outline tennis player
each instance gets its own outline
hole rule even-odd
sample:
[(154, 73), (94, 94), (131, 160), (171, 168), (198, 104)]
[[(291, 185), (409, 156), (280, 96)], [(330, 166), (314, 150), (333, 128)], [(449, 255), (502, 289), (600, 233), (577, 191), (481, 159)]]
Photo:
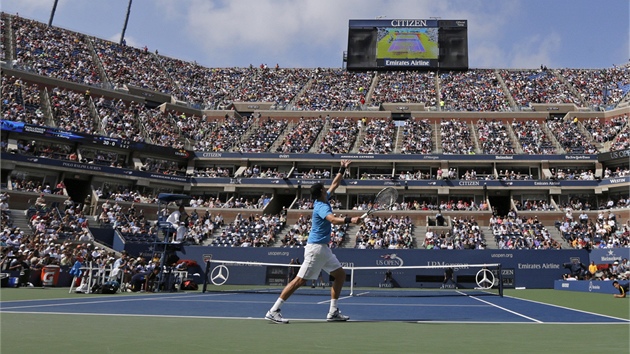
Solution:
[(629, 283), (623, 284), (621, 284), (616, 280), (612, 282), (612, 284), (619, 292), (619, 294), (614, 294), (613, 296), (616, 298), (625, 298), (627, 293), (628, 292), (630, 288), (630, 284)]
[(333, 192), (339, 187), (347, 168), (351, 161), (342, 159), (340, 168), (327, 192), (322, 183), (315, 184), (310, 188), (311, 196), (314, 201), (314, 208), (312, 218), (312, 225), (304, 252), (304, 260), (296, 276), (283, 290), (272, 308), (267, 313), (264, 319), (280, 324), (290, 323), (281, 316), (281, 308), (284, 303), (297, 289), (306, 284), (308, 279), (316, 279), (322, 269), (334, 277), (334, 281), (331, 290), (330, 308), (326, 320), (330, 322), (339, 321), (347, 321), (349, 317), (341, 314), (337, 304), (346, 276), (345, 271), (338, 260), (329, 247), (332, 224), (337, 225), (352, 223), (359, 224), (361, 221), (360, 217), (336, 217), (333, 213), (329, 200)]

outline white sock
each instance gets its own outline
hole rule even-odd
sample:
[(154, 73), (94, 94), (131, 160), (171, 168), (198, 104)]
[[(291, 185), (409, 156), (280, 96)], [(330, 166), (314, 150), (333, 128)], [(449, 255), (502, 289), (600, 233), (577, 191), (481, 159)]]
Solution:
[(337, 309), (337, 305), (338, 299), (331, 299), (330, 304), (330, 308), (329, 313), (334, 313)]
[(281, 309), (282, 305), (285, 301), (283, 299), (279, 298), (278, 298), (274, 304), (270, 311), (272, 312), (279, 311)]

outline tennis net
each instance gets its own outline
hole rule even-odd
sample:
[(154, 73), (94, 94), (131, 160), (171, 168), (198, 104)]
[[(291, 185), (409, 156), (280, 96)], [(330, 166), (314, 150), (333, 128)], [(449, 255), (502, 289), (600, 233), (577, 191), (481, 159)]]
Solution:
[[(503, 296), (503, 284), (501, 263), (491, 264), (458, 264), (423, 266), (373, 267), (344, 267), (347, 273), (341, 296), (407, 297), (422, 296), (473, 296), (492, 295)], [(225, 292), (280, 293), (284, 286), (296, 276), (300, 265), (291, 264), (255, 262), (213, 259), (206, 262), (206, 276), (203, 286), (203, 292)], [(296, 294), (309, 295), (328, 295), (334, 278), (323, 271), (317, 279), (308, 279), (306, 285), (297, 290)]]

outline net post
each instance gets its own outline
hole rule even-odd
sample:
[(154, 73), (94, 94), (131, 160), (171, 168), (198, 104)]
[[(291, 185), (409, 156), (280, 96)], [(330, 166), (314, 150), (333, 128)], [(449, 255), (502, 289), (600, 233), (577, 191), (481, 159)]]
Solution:
[(502, 268), (502, 264), (500, 263), (498, 263), (498, 271), (499, 289), (499, 296), (502, 297), (503, 297), (503, 279)]
[(354, 280), (354, 268), (350, 268), (350, 274), (351, 272), (350, 281), (350, 296), (353, 296)]
[(206, 260), (206, 266), (204, 280), (202, 289), (202, 293), (204, 293), (207, 291), (208, 279), (208, 278), (210, 274), (211, 261), (210, 260)]

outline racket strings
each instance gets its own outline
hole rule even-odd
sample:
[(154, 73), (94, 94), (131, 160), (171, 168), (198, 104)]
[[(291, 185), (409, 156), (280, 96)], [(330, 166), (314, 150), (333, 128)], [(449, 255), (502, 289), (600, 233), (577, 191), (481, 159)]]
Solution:
[(398, 194), (395, 189), (390, 189), (383, 191), (376, 196), (374, 203), (375, 205), (375, 209), (383, 209), (388, 208), (395, 204), (397, 200)]

